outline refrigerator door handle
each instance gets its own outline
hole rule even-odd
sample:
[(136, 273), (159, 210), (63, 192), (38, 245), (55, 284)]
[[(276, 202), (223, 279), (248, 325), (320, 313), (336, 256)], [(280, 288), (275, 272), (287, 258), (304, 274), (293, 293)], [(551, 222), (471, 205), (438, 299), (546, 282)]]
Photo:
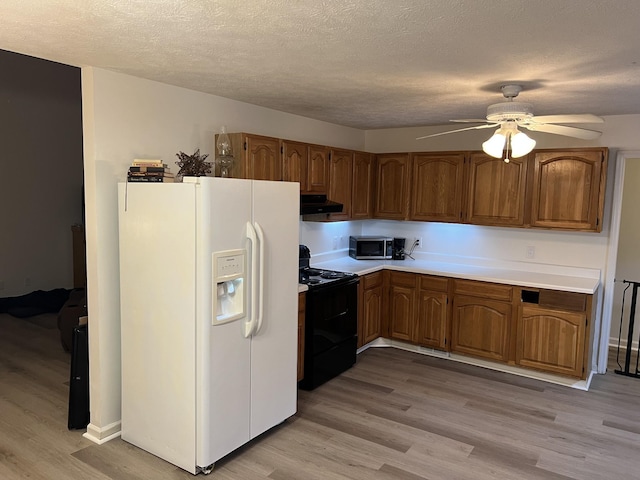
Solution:
[(244, 335), (246, 339), (251, 336), (255, 330), (258, 307), (257, 283), (258, 281), (258, 262), (257, 258), (258, 252), (258, 239), (254, 228), (251, 222), (247, 222), (247, 238), (251, 244), (251, 273), (250, 296), (251, 300), (250, 311), (250, 316), (244, 325)]
[(263, 323), (264, 301), (264, 286), (265, 264), (265, 242), (263, 230), (258, 222), (255, 222), (255, 229), (258, 238), (259, 252), (259, 274), (258, 297), (259, 295), (258, 304), (258, 309), (256, 327), (253, 333), (256, 334), (260, 331)]

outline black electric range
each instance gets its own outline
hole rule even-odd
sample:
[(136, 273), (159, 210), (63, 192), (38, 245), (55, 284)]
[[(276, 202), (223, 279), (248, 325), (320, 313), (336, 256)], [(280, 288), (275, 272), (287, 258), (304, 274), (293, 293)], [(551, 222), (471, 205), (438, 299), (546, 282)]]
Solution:
[(302, 389), (310, 390), (317, 387), (348, 369), (356, 363), (357, 337), (357, 289), (360, 278), (355, 274), (309, 267), (310, 254), (307, 247), (300, 245), (299, 282), (310, 287), (306, 294), (304, 376), (299, 384)]
[(308, 247), (304, 245), (299, 245), (299, 283), (306, 285), (311, 289), (322, 288), (330, 286), (335, 286), (353, 281), (357, 281), (358, 277), (356, 274), (344, 272), (314, 268), (310, 267), (310, 251)]

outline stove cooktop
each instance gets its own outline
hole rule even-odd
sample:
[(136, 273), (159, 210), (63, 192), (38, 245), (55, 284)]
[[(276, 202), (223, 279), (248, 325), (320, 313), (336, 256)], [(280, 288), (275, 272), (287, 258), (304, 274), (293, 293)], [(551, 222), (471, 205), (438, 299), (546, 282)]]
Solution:
[(310, 286), (309, 287), (340, 283), (346, 281), (357, 278), (357, 274), (336, 271), (319, 269), (310, 267), (299, 268), (299, 283)]

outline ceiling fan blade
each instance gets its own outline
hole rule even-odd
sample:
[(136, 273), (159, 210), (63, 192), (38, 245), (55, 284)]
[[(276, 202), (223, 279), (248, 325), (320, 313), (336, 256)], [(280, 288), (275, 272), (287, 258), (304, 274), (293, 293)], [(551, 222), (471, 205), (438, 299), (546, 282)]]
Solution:
[(499, 124), (485, 124), (487, 125), (482, 125), (469, 127), (465, 128), (442, 132), (424, 136), (415, 138), (420, 141), (422, 139), (434, 137), (448, 134), (461, 132), (471, 130), (480, 129), (491, 128), (499, 126)]
[(590, 114), (571, 114), (567, 115), (557, 115), (535, 116), (531, 120), (532, 122), (539, 123), (604, 123), (604, 119), (600, 117)]
[(462, 123), (487, 123), (487, 120), (485, 119), (458, 119), (456, 120), (450, 120), (451, 122)]
[(559, 125), (543, 124), (531, 124), (527, 125), (521, 125), (522, 127), (532, 131), (537, 131), (546, 133), (562, 135), (587, 140), (592, 140), (598, 138), (602, 132), (579, 128)]

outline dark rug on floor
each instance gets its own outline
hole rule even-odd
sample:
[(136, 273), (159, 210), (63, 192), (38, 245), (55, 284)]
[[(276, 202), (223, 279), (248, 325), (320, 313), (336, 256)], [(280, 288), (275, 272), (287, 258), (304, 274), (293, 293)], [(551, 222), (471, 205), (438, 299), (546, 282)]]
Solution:
[(61, 288), (48, 291), (38, 290), (25, 295), (13, 297), (0, 298), (0, 313), (7, 313), (15, 317), (24, 318), (46, 313), (57, 313), (68, 299), (71, 290)]

